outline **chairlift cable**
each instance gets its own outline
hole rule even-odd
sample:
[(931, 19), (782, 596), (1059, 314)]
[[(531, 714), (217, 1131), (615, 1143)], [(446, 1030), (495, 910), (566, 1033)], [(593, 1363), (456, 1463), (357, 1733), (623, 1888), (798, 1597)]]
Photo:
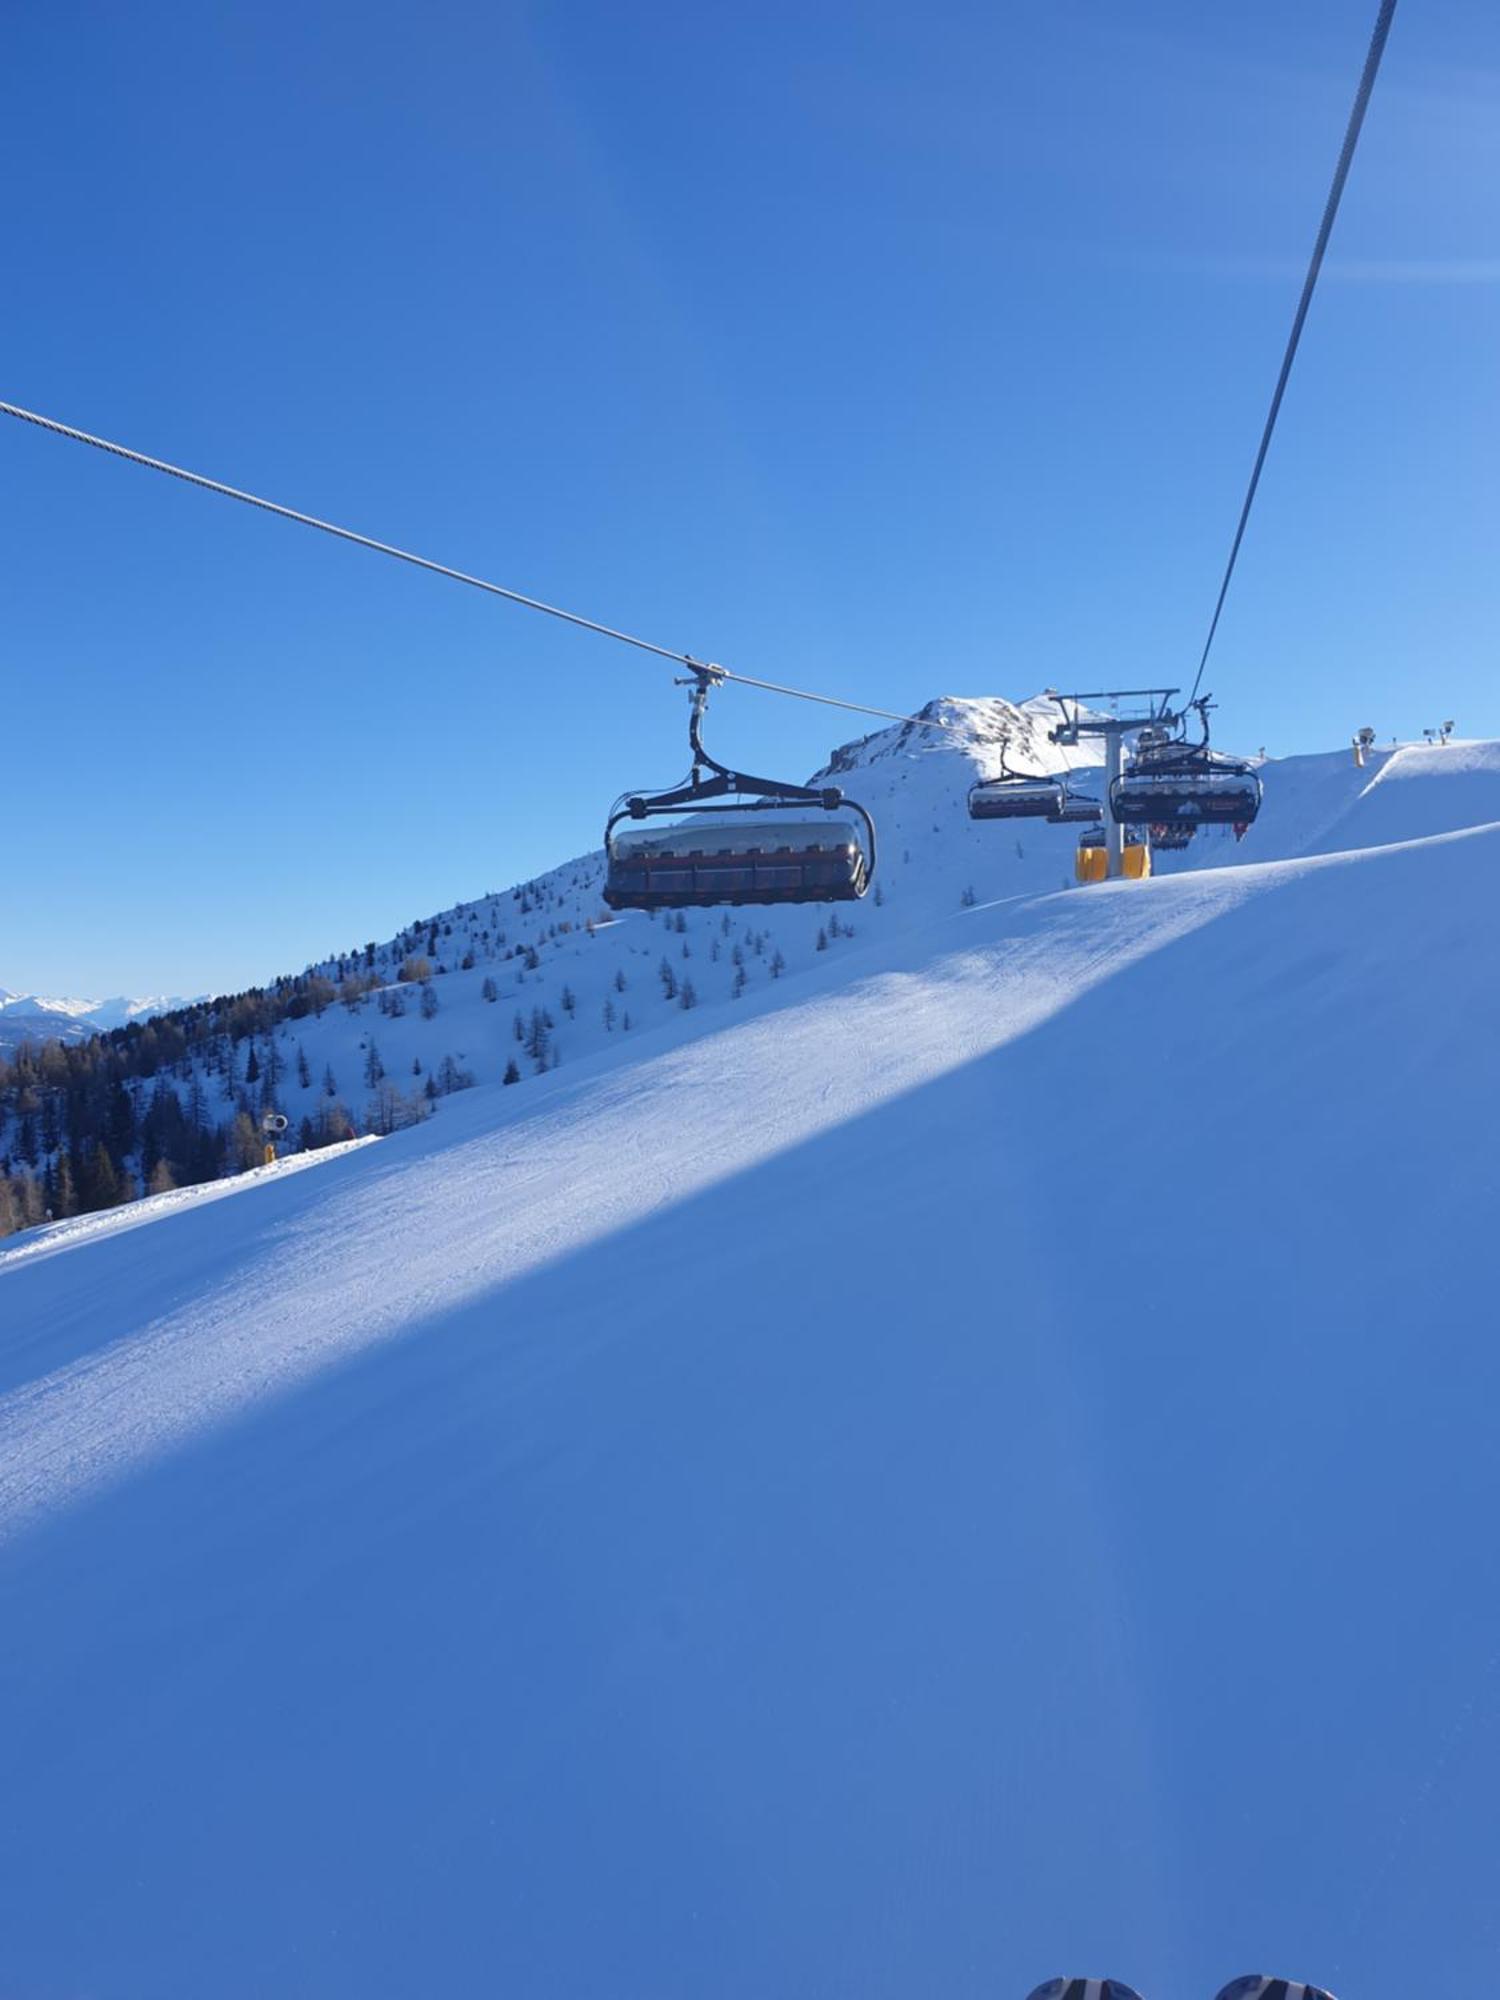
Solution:
[[(441, 576), (697, 672), (709, 665), (686, 652), (666, 647), (502, 585), (179, 466), (1, 399), (0, 413), (142, 467)], [(829, 707), (957, 736), (966, 734), (956, 726), (758, 678), (715, 665), (710, 669), (715, 679)]]
[(1381, 0), (1367, 55), (1279, 373), (1189, 701), (1197, 695), (1215, 637), (1290, 374), (1382, 58), (1397, 0)]

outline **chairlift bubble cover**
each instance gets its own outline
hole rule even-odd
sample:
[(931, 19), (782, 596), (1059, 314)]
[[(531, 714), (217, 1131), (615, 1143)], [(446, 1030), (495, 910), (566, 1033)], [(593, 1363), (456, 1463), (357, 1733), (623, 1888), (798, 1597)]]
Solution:
[(729, 819), (703, 828), (675, 825), (660, 832), (619, 833), (610, 844), (604, 899), (611, 908), (708, 907), (718, 905), (856, 901), (867, 890), (870, 872), (858, 822), (833, 814), (826, 822), (789, 821), (756, 822), (754, 818)]
[(1066, 794), (1063, 785), (1057, 780), (1028, 777), (1007, 776), (979, 781), (970, 788), (968, 795), (968, 811), (970, 819), (1060, 818)]

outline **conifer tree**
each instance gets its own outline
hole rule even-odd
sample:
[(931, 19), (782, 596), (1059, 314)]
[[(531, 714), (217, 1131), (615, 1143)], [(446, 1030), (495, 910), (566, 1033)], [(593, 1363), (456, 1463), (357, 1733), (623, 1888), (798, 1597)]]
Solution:
[(95, 1140), (83, 1153), (78, 1173), (79, 1205), (86, 1212), (98, 1211), (117, 1205), (120, 1199), (120, 1185), (118, 1173), (107, 1148)]
[(549, 1044), (548, 1023), (542, 1010), (534, 1007), (525, 1046), (528, 1054), (537, 1065), (539, 1070), (544, 1069)]
[(44, 1186), (49, 1211), (55, 1219), (65, 1219), (77, 1214), (77, 1195), (71, 1160), (67, 1152), (59, 1151), (54, 1169), (50, 1169), (50, 1186)]
[(247, 1171), (262, 1164), (264, 1153), (264, 1140), (254, 1121), (246, 1111), (240, 1110), (236, 1115), (229, 1133), (228, 1144), (228, 1172), (235, 1173)]

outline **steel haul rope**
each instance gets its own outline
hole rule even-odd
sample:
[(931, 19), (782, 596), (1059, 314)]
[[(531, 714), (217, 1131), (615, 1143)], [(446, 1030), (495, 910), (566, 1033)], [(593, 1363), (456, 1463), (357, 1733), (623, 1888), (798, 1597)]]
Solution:
[(1334, 224), (1394, 14), (1396, 0), (1381, 0), (1378, 15), (1283, 359), (1189, 701), (1197, 696), (1218, 626), (1299, 342)]
[(944, 723), (776, 683), (701, 661), (690, 653), (660, 645), (483, 578), (173, 464), (15, 404), (0, 399), (0, 413), (126, 461), (438, 575), (698, 672), (707, 667), (717, 679), (833, 708), (951, 734), (964, 733)]

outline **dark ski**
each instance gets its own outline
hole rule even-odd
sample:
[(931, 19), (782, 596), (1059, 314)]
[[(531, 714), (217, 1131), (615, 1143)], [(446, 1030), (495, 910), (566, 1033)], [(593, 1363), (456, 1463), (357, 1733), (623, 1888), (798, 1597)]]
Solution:
[(1142, 2000), (1135, 1989), (1122, 1982), (1111, 1979), (1057, 1978), (1036, 1987), (1028, 2000)]
[(1256, 1974), (1241, 1976), (1221, 1989), (1216, 2000), (1333, 2000), (1333, 1996), (1323, 1988), (1303, 1983)]

